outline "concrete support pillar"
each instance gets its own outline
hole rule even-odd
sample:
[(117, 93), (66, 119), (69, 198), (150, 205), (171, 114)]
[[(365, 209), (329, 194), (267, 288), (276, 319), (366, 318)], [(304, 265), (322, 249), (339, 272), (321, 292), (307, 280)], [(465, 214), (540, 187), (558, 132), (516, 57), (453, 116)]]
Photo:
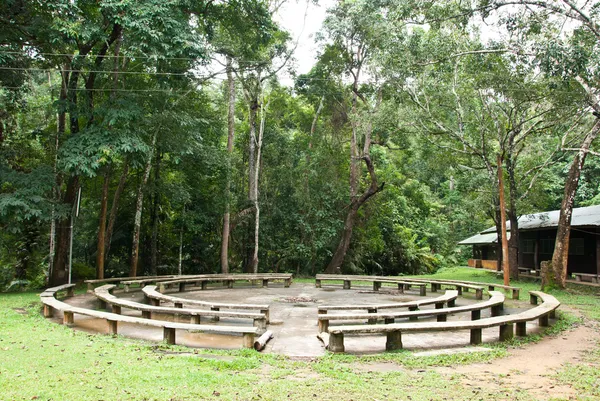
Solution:
[(344, 341), (344, 337), (343, 333), (330, 333), (329, 340), (329, 351), (335, 353), (345, 352)]
[(482, 343), (482, 330), (481, 328), (477, 328), (475, 329), (471, 329), (470, 332), (470, 344), (473, 345), (477, 345)]
[(63, 314), (63, 324), (68, 325), (72, 325), (74, 322), (74, 316), (73, 312), (68, 311), (64, 311)]
[(402, 349), (402, 339), (401, 332), (399, 331), (393, 331), (387, 333), (386, 349), (387, 351), (391, 351), (395, 350)]
[(113, 335), (117, 335), (118, 327), (118, 321), (114, 320), (107, 320), (108, 326), (108, 330), (109, 334)]
[(176, 343), (176, 331), (174, 328), (164, 327), (163, 333), (163, 337), (164, 341), (168, 344), (173, 345)]
[(514, 324), (506, 324), (504, 325), (500, 325), (499, 328), (499, 335), (500, 341), (506, 341), (511, 340), (514, 336)]
[(516, 325), (516, 336), (522, 337), (526, 336), (526, 322), (517, 322)]

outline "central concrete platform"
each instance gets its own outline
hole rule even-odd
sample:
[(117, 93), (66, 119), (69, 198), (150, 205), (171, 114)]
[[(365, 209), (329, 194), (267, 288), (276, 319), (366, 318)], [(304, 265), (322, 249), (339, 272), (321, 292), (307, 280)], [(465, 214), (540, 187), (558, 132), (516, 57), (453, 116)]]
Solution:
[[(392, 287), (384, 287), (378, 292), (372, 291), (372, 287), (353, 286), (349, 291), (339, 286), (329, 285), (319, 289), (309, 283), (293, 283), (291, 287), (285, 289), (282, 284), (275, 283), (266, 288), (256, 285), (237, 285), (231, 289), (217, 285), (201, 290), (168, 293), (171, 295), (183, 298), (229, 303), (269, 304), (271, 322), (267, 328), (275, 334), (264, 351), (296, 357), (318, 357), (326, 352), (324, 346), (317, 338), (317, 306), (323, 305), (374, 304), (404, 302), (424, 298), (419, 296), (418, 292), (409, 290), (402, 294)], [(469, 346), (469, 331), (462, 332), (422, 333), (407, 334), (403, 336), (404, 348), (417, 351), (455, 349)], [(240, 347), (242, 337), (182, 332), (178, 333), (178, 344), (193, 347), (200, 347), (224, 349), (236, 349)], [(374, 336), (348, 336), (345, 340), (346, 352), (359, 354), (380, 353), (384, 352), (386, 339), (384, 335)], [(122, 324), (119, 328), (119, 333), (125, 336), (156, 341), (162, 341), (162, 330), (144, 326)], [(106, 332), (106, 323), (97, 319), (82, 317), (75, 317), (75, 328), (91, 332)], [(93, 295), (88, 294), (69, 298), (69, 303), (92, 308), (97, 307), (97, 301)], [(202, 324), (214, 324), (251, 325), (248, 320), (235, 320), (222, 318), (220, 322), (214, 322), (208, 319), (202, 321)], [(114, 295), (143, 303), (143, 296), (140, 290), (129, 293), (116, 291)], [(477, 302), (473, 293), (465, 293), (456, 300), (457, 307)], [(495, 342), (498, 337), (497, 328), (483, 330), (483, 342)], [(521, 308), (528, 308), (529, 304), (510, 301), (505, 307), (506, 313), (512, 313)], [(448, 320), (470, 319), (469, 312), (448, 317)], [(124, 315), (139, 316), (139, 312), (123, 309)], [(528, 326), (528, 333), (537, 330), (536, 323), (532, 322)], [(443, 294), (443, 290), (436, 293), (429, 293), (427, 297), (436, 297)], [(482, 319), (489, 316), (490, 310), (483, 310)], [(345, 322), (331, 321), (332, 326)], [(347, 324), (360, 324), (360, 321), (352, 321)], [(402, 323), (404, 318), (395, 320)], [(170, 320), (166, 315), (163, 320)], [(428, 321), (436, 319), (421, 319)]]

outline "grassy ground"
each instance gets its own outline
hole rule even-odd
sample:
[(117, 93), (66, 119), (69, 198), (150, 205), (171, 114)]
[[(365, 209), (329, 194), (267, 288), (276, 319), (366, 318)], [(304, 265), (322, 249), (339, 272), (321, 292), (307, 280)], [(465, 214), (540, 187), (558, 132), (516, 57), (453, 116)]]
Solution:
[[(506, 355), (512, 346), (519, 346), (520, 342), (492, 346), (492, 352), (432, 357), (416, 357), (407, 350), (375, 356), (357, 357), (342, 355), (330, 355), (314, 360), (294, 360), (247, 350), (221, 351), (189, 350), (185, 348), (79, 332), (47, 320), (41, 316), (38, 296), (34, 293), (0, 295), (0, 400), (186, 400), (209, 399), (236, 400), (381, 400), (385, 399), (420, 400), (506, 399), (529, 400), (531, 396), (517, 388), (506, 388), (477, 394), (462, 385), (459, 376), (440, 373), (433, 367), (493, 360)], [(584, 363), (566, 366), (556, 380), (572, 382), (584, 399), (598, 399), (600, 383), (600, 351), (589, 355)], [(592, 319), (600, 319), (600, 297), (582, 289), (553, 293), (565, 304), (580, 310)], [(499, 282), (492, 274), (466, 269), (454, 269), (441, 272), (434, 277)], [(577, 323), (572, 314), (562, 314), (563, 318), (551, 329), (554, 333)], [(369, 371), (372, 363), (395, 363), (398, 369), (391, 371)], [(527, 289), (537, 289), (537, 284), (518, 283), (523, 289), (523, 299)], [(535, 341), (540, 338), (532, 336), (525, 341)]]

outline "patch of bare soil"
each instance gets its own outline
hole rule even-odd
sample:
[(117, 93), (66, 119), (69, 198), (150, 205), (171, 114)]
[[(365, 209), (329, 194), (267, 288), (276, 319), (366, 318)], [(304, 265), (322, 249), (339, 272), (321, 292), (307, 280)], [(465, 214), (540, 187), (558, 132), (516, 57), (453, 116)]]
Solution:
[(555, 337), (548, 337), (535, 344), (530, 344), (518, 349), (511, 350), (508, 357), (494, 360), (484, 364), (475, 364), (437, 369), (440, 373), (450, 376), (459, 374), (464, 385), (470, 387), (476, 392), (488, 390), (500, 391), (507, 388), (525, 390), (537, 400), (546, 400), (550, 398), (557, 397), (568, 399), (578, 399), (575, 390), (569, 386), (557, 383), (552, 377), (565, 363), (581, 363), (584, 353), (593, 349), (598, 345), (599, 328), (590, 322)]

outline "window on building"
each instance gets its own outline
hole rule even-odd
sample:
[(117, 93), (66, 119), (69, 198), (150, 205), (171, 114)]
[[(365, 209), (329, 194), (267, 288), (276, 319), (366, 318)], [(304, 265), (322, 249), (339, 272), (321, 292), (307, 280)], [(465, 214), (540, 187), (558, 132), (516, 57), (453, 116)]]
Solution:
[(522, 253), (526, 254), (530, 254), (534, 253), (535, 249), (535, 240), (523, 240), (522, 247)]
[(569, 254), (572, 255), (584, 255), (584, 239), (582, 238), (572, 238), (570, 239), (569, 248)]
[(544, 239), (540, 240), (540, 253), (543, 254), (552, 254), (554, 251), (555, 240), (553, 239)]

